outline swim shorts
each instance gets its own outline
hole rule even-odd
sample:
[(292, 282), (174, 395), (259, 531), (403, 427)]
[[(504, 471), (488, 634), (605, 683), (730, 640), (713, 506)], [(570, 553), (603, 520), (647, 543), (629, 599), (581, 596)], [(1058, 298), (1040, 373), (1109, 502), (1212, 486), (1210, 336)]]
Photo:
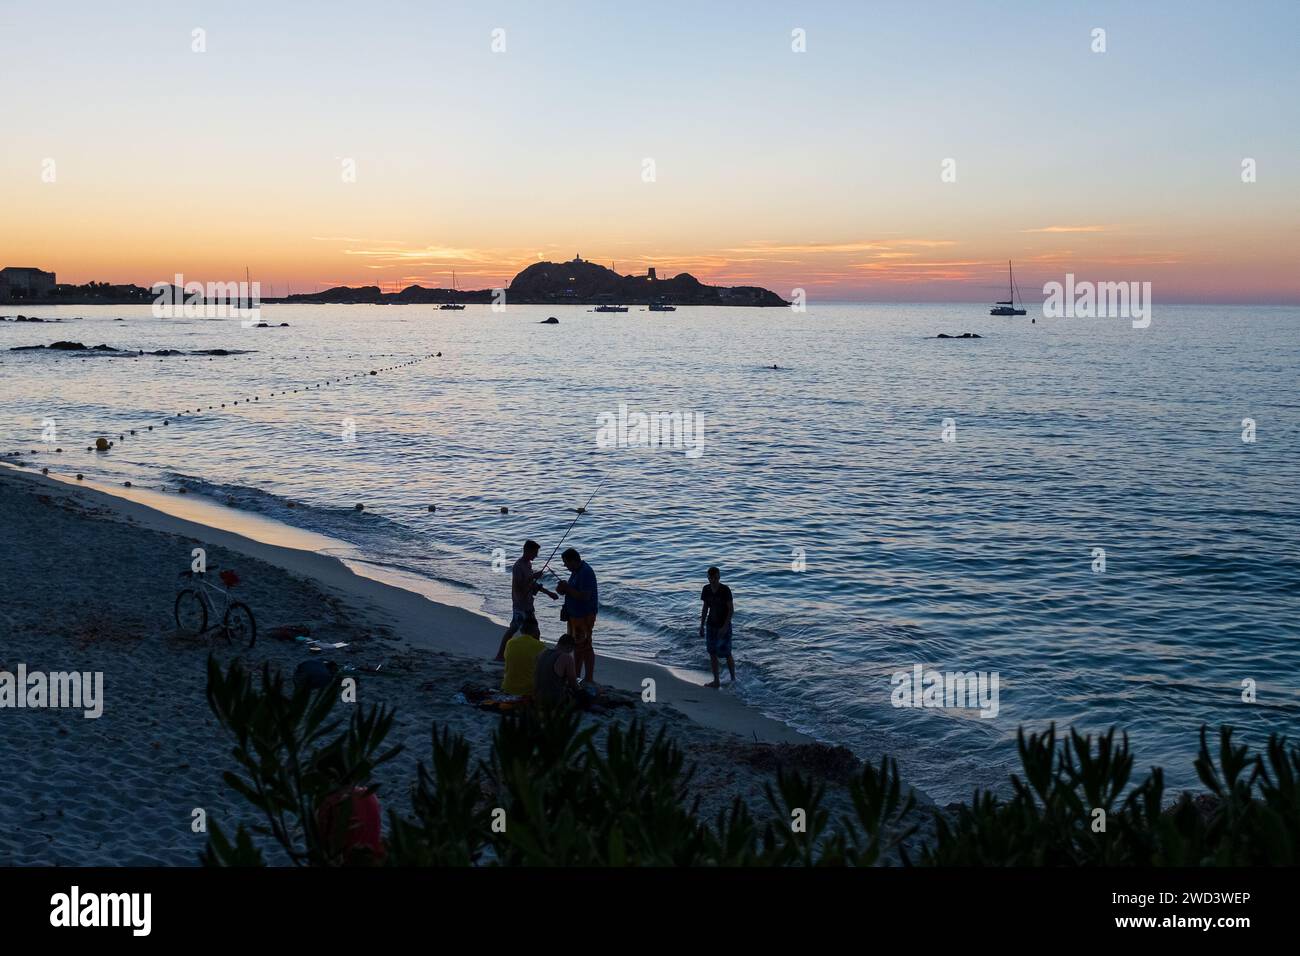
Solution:
[(706, 645), (709, 654), (716, 657), (723, 658), (731, 656), (732, 631), (731, 625), (727, 623), (724, 627), (706, 626)]

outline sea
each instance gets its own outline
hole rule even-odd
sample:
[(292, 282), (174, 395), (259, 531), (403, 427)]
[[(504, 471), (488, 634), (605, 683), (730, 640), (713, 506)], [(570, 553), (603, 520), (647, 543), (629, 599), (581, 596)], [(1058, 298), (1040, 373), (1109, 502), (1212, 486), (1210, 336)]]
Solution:
[[(529, 537), (548, 555), (564, 536), (597, 571), (601, 608), (595, 634), (598, 653), (657, 661), (703, 683), (709, 664), (697, 627), (707, 567), (717, 566), (734, 593), (737, 682), (720, 690), (800, 730), (871, 759), (895, 756), (905, 779), (941, 802), (968, 798), (976, 787), (1005, 792), (1017, 767), (1017, 731), (1126, 732), (1139, 776), (1160, 765), (1171, 790), (1199, 788), (1193, 765), (1201, 728), (1236, 727), (1234, 738), (1259, 748), (1271, 733), (1300, 734), (1300, 308), (1155, 305), (1147, 328), (1116, 318), (989, 317), (987, 304), (810, 304), (805, 310), (683, 307), (672, 313), (595, 313), (583, 306), (469, 306), (459, 313), (422, 306), (264, 304), (260, 329), (236, 317), (155, 318), (149, 306), (0, 307), (0, 316), (39, 315), (46, 323), (0, 323), (0, 451), (25, 465), (112, 485), (186, 491), (222, 507), (331, 537), (355, 566), (436, 587), (454, 601), (504, 621), (509, 615), (509, 567)], [(987, 705), (909, 692), (919, 683), (978, 675)], [(125, 351), (86, 353), (12, 349), (61, 340)], [(544, 639), (560, 633), (557, 606), (538, 596)], [(114, 442), (108, 451), (85, 451), (101, 436)]]

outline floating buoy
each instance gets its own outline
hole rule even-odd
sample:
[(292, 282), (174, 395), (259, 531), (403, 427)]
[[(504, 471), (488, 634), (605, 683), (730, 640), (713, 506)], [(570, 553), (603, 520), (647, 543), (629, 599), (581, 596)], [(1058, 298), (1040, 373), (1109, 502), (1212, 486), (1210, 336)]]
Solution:
[(164, 420), (162, 424), (165, 426), (166, 426), (169, 424), (169, 420)]
[(508, 514), (508, 509), (505, 505), (500, 508), (500, 513), (503, 514)]
[(150, 431), (152, 431), (153, 426), (148, 426), (147, 430)]
[(295, 508), (296, 504), (294, 501), (290, 500), (285, 503), (288, 508)]
[(183, 494), (187, 493), (187, 489), (183, 486), (178, 488), (178, 492), (179, 494)]
[(124, 482), (124, 486), (128, 488), (132, 487), (132, 482), (128, 480)]
[(372, 376), (378, 375), (376, 374), (378, 373), (374, 370), (372, 370), (368, 373)]
[(427, 508), (428, 512), (432, 513), (436, 512), (436, 505), (430, 504)]
[(62, 453), (63, 449), (60, 447), (58, 448), (56, 448), (56, 453)]
[(47, 476), (49, 472), (48, 467), (43, 467), (42, 470), (42, 474)]
[(76, 476), (76, 480), (80, 481), (83, 480), (83, 476), (81, 473), (77, 473)]
[(104, 451), (109, 450), (110, 444), (107, 439), (103, 437), (100, 437), (95, 440), (95, 448), (99, 451)]
[(136, 431), (135, 430), (131, 430), (130, 433), (132, 436), (136, 435)]
[(355, 510), (358, 512), (364, 511), (364, 504), (358, 502), (355, 506)]

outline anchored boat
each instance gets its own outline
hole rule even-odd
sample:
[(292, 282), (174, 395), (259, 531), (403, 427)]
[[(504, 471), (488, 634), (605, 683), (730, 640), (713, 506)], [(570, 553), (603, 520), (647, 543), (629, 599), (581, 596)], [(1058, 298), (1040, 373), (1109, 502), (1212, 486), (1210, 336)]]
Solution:
[(1022, 306), (1024, 300), (1019, 297), (1018, 286), (1015, 284), (1011, 261), (1008, 259), (1009, 287), (1008, 300), (996, 302), (989, 315), (998, 316), (1021, 316), (1026, 315), (1026, 310), (1022, 307), (1017, 309), (1016, 302), (1018, 297)]
[[(439, 305), (439, 310), (464, 310), (466, 305), (455, 302), (453, 297), (453, 301)], [(452, 292), (457, 292), (455, 274), (453, 270)]]

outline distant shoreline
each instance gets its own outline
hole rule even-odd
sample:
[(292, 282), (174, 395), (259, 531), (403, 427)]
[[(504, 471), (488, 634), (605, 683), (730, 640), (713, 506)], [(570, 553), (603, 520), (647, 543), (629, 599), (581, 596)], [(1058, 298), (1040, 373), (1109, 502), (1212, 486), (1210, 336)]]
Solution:
[(653, 267), (643, 276), (617, 274), (615, 270), (577, 257), (565, 263), (537, 262), (518, 272), (506, 287), (467, 291), (442, 288), (427, 288), (416, 283), (396, 292), (384, 292), (380, 286), (338, 286), (322, 291), (262, 299), (259, 283), (241, 282), (203, 283), (185, 280), (182, 275), (175, 275), (175, 284), (157, 283), (147, 288), (131, 284), (84, 283), (79, 285), (54, 285), (54, 273), (39, 291), (28, 288), (22, 297), (5, 296), (0, 302), (4, 306), (115, 304), (148, 304), (163, 294), (173, 302), (238, 302), (297, 304), (489, 304), (500, 302), (535, 305), (592, 305), (647, 306), (653, 303), (674, 307), (692, 305), (766, 307), (783, 307), (792, 304), (774, 292), (757, 286), (724, 287), (704, 284), (688, 273), (660, 278)]

